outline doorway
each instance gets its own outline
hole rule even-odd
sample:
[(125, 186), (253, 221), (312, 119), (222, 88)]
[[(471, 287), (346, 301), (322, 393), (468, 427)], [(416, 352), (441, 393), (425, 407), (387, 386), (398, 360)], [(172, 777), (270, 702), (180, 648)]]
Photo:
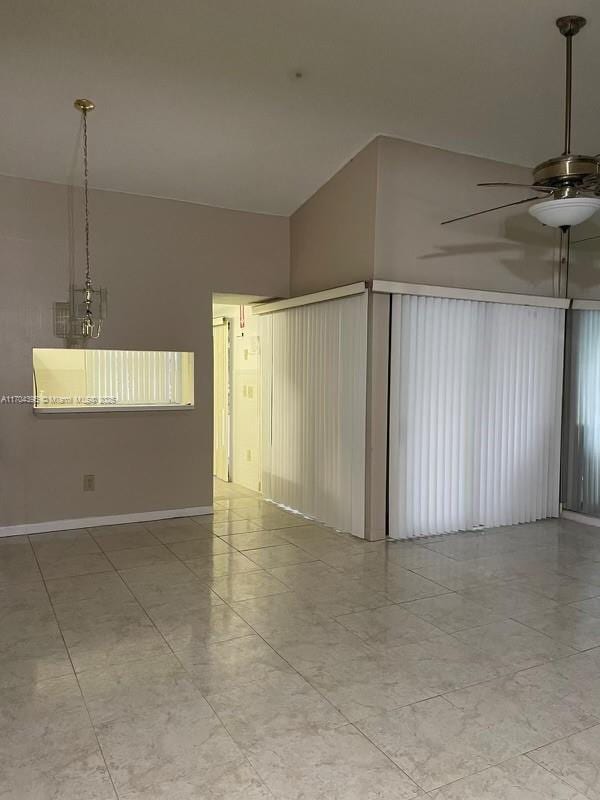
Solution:
[(230, 481), (230, 453), (231, 449), (230, 436), (231, 427), (230, 400), (230, 323), (226, 317), (213, 318), (213, 347), (214, 389), (213, 393), (214, 401), (214, 430), (213, 475), (226, 483)]
[(214, 476), (223, 481), (231, 482), (254, 492), (261, 492), (260, 341), (258, 319), (253, 315), (251, 304), (262, 298), (240, 295), (213, 295), (214, 408)]

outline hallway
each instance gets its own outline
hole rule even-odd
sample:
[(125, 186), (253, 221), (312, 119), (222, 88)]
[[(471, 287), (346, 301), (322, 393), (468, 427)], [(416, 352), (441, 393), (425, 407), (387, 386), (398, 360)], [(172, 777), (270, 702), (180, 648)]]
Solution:
[(409, 542), (365, 542), (282, 511), (247, 490), (216, 481), (214, 516), (0, 539), (0, 600), (2, 609), (1, 798), (59, 798), (63, 800), (191, 800), (198, 797), (219, 800), (395, 800), (428, 796), (441, 800), (504, 800), (509, 797), (555, 800), (600, 799), (600, 540), (596, 529), (558, 520)]

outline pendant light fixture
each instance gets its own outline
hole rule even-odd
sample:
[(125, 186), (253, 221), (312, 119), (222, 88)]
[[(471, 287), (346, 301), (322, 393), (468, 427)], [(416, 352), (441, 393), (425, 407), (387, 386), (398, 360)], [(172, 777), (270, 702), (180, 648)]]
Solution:
[(91, 275), (90, 248), (90, 225), (88, 187), (88, 135), (87, 122), (88, 112), (95, 110), (95, 104), (87, 99), (78, 99), (73, 103), (76, 109), (81, 112), (83, 120), (82, 152), (83, 162), (84, 237), (85, 249), (85, 279), (83, 287), (73, 286), (71, 294), (71, 318), (74, 329), (74, 334), (85, 339), (98, 339), (101, 332), (106, 310), (106, 289), (94, 288)]

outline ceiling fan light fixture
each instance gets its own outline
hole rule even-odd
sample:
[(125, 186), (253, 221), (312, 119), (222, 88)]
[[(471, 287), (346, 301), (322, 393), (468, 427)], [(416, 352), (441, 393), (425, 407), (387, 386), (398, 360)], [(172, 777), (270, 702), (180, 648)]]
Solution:
[(550, 227), (561, 228), (570, 227), (581, 224), (592, 217), (600, 208), (600, 198), (585, 197), (568, 198), (547, 200), (534, 204), (528, 209), (530, 214), (542, 224)]

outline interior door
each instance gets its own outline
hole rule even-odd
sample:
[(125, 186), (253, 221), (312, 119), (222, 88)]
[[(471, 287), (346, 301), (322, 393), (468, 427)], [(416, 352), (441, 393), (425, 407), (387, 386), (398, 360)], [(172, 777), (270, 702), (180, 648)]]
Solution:
[(213, 320), (213, 351), (214, 379), (214, 433), (213, 472), (216, 477), (224, 481), (230, 481), (229, 465), (230, 461), (230, 394), (229, 376), (230, 372), (229, 363), (229, 323), (227, 319)]

